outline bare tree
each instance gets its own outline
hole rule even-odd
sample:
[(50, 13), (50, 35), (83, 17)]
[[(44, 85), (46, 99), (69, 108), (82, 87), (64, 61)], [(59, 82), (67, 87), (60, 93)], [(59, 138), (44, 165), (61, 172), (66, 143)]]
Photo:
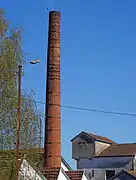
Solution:
[[(9, 23), (5, 15), (4, 11), (0, 8), (0, 150), (6, 152), (6, 158), (0, 158), (0, 169), (7, 174), (7, 177), (9, 176), (14, 178), (13, 172), (15, 168), (14, 161), (15, 157), (15, 153), (13, 153), (16, 143), (16, 137), (17, 115), (17, 77), (16, 73), (18, 69), (17, 68), (18, 64), (24, 64), (24, 54), (22, 50), (22, 29), (18, 28), (19, 29), (10, 29)], [(27, 150), (31, 148), (37, 148), (41, 147), (42, 140), (41, 129), (42, 128), (41, 123), (42, 115), (37, 110), (35, 99), (35, 93), (32, 91), (26, 91), (22, 90), (21, 105), (21, 118), (20, 141), (20, 148), (25, 150), (27, 155)], [(5, 169), (13, 169), (13, 171), (8, 171)], [(5, 179), (6, 175), (3, 176)]]

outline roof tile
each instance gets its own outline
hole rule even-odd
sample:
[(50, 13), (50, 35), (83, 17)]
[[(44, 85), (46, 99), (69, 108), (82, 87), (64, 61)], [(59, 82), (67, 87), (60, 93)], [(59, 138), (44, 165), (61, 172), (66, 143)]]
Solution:
[(83, 175), (83, 172), (85, 171), (66, 171), (67, 176), (71, 179), (69, 180), (81, 180)]
[(86, 132), (82, 131), (84, 132), (82, 132), (76, 136), (72, 139), (71, 140), (73, 143), (74, 141), (78, 136), (85, 135), (89, 136), (90, 138), (94, 138), (96, 140), (109, 143), (109, 144), (113, 144), (117, 143), (108, 138), (103, 136), (98, 136), (100, 135), (93, 134)]
[(122, 156), (135, 155), (136, 153), (136, 143), (129, 143), (125, 144), (113, 144), (99, 154), (99, 156)]
[(48, 180), (57, 180), (60, 170), (60, 168), (47, 168), (41, 171), (43, 174), (47, 179)]
[(97, 140), (98, 140), (112, 144), (114, 143), (115, 145), (115, 142), (110, 139), (106, 137), (93, 134), (89, 133), (87, 133), (87, 134)]

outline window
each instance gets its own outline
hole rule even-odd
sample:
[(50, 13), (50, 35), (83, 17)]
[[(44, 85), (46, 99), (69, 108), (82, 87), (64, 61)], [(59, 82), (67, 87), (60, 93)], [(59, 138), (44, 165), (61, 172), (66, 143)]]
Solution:
[(92, 177), (94, 177), (94, 170), (92, 170)]
[(108, 180), (109, 179), (115, 175), (115, 171), (113, 170), (107, 170), (106, 173), (106, 180)]

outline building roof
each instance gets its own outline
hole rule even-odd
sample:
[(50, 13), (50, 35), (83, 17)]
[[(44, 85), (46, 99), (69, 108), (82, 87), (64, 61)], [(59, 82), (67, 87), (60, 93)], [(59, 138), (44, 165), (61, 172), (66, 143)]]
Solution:
[(61, 158), (61, 159), (63, 163), (70, 172), (72, 169), (65, 159), (62, 157)]
[[(41, 171), (47, 179), (48, 180), (57, 180), (58, 176), (59, 176), (60, 168), (48, 168), (46, 169), (42, 171)], [(66, 171), (64, 172), (70, 180), (82, 180), (82, 179), (84, 172), (85, 171)]]
[(48, 179), (46, 180), (57, 180), (60, 170), (60, 168), (47, 168), (41, 171), (43, 175)]
[(97, 140), (105, 142), (106, 142), (111, 144), (116, 143), (110, 139), (106, 137), (93, 134), (89, 133), (87, 133), (87, 134)]
[(136, 154), (136, 143), (127, 143), (125, 144), (113, 144), (105, 149), (105, 150), (100, 153), (99, 156), (131, 156)]
[(136, 171), (128, 170), (126, 170), (128, 173), (136, 177)]
[(81, 180), (83, 175), (84, 171), (67, 171), (65, 172), (70, 179), (71, 180)]
[(71, 140), (72, 142), (78, 137), (82, 135), (86, 135), (91, 138), (96, 139), (94, 140), (105, 142), (111, 144), (115, 144), (115, 142), (108, 138), (103, 136), (98, 136), (100, 135), (93, 134), (86, 132), (82, 132), (79, 134)]
[(81, 133), (74, 137), (71, 141), (73, 142), (75, 141), (76, 143), (76, 138), (81, 137), (79, 138), (85, 137), (89, 138), (90, 136), (90, 140), (92, 137), (94, 140), (103, 142), (111, 144), (109, 145), (111, 146), (109, 146), (98, 155), (95, 157), (102, 157), (106, 156), (104, 157), (115, 156), (132, 156), (136, 155), (136, 143), (130, 143), (118, 144), (110, 139), (106, 137), (97, 135), (96, 134), (92, 134), (87, 132), (81, 132)]
[(124, 169), (120, 171), (116, 174), (114, 175), (116, 176), (111, 177), (110, 180), (114, 180), (115, 179), (123, 173), (124, 173), (132, 177), (134, 178), (132, 179), (136, 179), (136, 171), (133, 171)]

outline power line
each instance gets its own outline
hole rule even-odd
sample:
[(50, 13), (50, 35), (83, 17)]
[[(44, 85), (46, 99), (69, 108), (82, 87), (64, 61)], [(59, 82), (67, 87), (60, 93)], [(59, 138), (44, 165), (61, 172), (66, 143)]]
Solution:
[[(97, 109), (86, 108), (80, 107), (70, 106), (64, 105), (50, 104), (51, 105), (55, 106), (59, 106), (63, 108), (74, 109), (76, 110), (87, 111), (99, 113), (102, 113), (115, 115), (130, 116), (136, 116), (136, 114), (132, 113), (117, 112), (113, 111), (109, 111)], [(45, 104), (45, 102), (37, 101), (36, 102), (36, 103), (43, 104)]]
[[(72, 109), (82, 111), (86, 111), (100, 113), (108, 114), (113, 115), (127, 116), (131, 116), (136, 117), (136, 114), (134, 113), (126, 113), (124, 112), (110, 111), (98, 109), (87, 108), (81, 107), (71, 106), (65, 105), (51, 104), (49, 105), (55, 106), (59, 106), (63, 108)], [(47, 104), (43, 101), (37, 101), (31, 100), (39, 104), (45, 104), (43, 105)], [(16, 97), (6, 97), (9, 98), (18, 98)]]

